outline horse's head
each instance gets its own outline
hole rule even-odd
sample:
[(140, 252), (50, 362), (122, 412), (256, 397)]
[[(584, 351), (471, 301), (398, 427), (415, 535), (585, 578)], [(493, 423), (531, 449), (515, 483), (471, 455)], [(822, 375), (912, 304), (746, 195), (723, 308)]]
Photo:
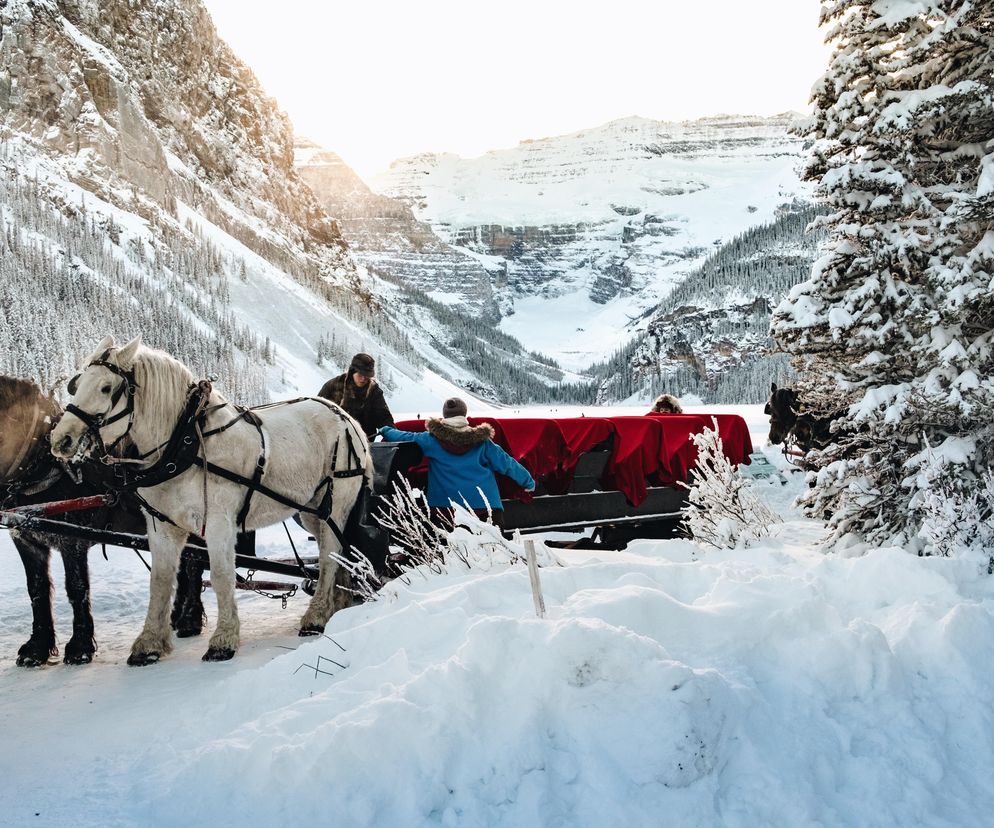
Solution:
[(769, 442), (773, 445), (781, 444), (797, 422), (798, 400), (796, 392), (791, 389), (783, 388), (778, 388), (775, 382), (771, 386), (771, 396), (764, 409), (770, 420)]
[(60, 412), (58, 405), (51, 397), (45, 395), (35, 383), (29, 380), (0, 375), (0, 420), (4, 424), (0, 431), (0, 480), (15, 480), (36, 460), (38, 448), (44, 444), (44, 440)]
[(72, 397), (64, 413), (51, 435), (52, 452), (57, 457), (68, 460), (79, 454), (90, 453), (96, 447), (112, 446), (123, 438), (130, 429), (136, 388), (133, 371), (134, 361), (141, 344), (141, 338), (137, 337), (126, 345), (116, 348), (113, 338), (108, 336), (101, 341), (80, 372), (70, 382), (67, 389)]

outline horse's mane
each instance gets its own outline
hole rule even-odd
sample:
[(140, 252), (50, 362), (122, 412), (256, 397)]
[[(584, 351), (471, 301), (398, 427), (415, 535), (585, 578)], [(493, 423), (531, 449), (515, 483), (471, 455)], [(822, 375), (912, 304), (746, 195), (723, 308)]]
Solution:
[(151, 430), (158, 433), (171, 431), (186, 400), (190, 386), (194, 381), (193, 375), (184, 364), (165, 352), (142, 345), (137, 353), (132, 367), (138, 389), (135, 399), (135, 416)]
[(15, 406), (21, 406), (41, 400), (46, 400), (54, 409), (55, 405), (51, 398), (44, 394), (39, 386), (32, 380), (4, 375), (0, 375), (0, 410), (5, 411)]

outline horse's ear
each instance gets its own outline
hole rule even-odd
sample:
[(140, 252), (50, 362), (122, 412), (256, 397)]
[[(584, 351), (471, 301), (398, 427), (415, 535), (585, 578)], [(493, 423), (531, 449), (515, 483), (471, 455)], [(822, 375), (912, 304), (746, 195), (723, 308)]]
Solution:
[(94, 355), (98, 355), (103, 353), (110, 348), (114, 347), (115, 343), (114, 337), (111, 335), (107, 335), (97, 345), (93, 352)]
[(141, 335), (139, 335), (122, 347), (117, 352), (117, 364), (120, 366), (128, 366), (133, 364), (137, 351), (142, 344)]
[(775, 393), (777, 390), (777, 385), (774, 381), (771, 384), (771, 393)]

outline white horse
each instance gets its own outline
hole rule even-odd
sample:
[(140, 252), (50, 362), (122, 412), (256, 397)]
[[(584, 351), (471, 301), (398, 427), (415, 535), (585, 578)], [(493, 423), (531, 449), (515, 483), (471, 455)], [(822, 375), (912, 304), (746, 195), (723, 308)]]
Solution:
[[(364, 485), (373, 477), (368, 445), (361, 428), (340, 407), (314, 397), (258, 409), (249, 418), (205, 383), (197, 384), (189, 370), (170, 355), (144, 346), (139, 337), (119, 348), (106, 336), (69, 388), (74, 398), (51, 436), (52, 452), (67, 459), (112, 443), (128, 433), (146, 462), (137, 475), (154, 484), (136, 489), (144, 501), (152, 565), (149, 606), (144, 628), (134, 643), (128, 664), (149, 665), (171, 650), (170, 607), (180, 554), (189, 532), (206, 538), (212, 581), (218, 604), (218, 623), (203, 660), (230, 660), (239, 644), (239, 624), (235, 599), (235, 546), (237, 531), (261, 528), (283, 520), (299, 510), (304, 527), (319, 540), (320, 574), (315, 593), (301, 620), (300, 635), (318, 635), (336, 609), (334, 591), (340, 542), (332, 525), (342, 529)], [(183, 469), (175, 450), (180, 443), (188, 446), (193, 465)], [(249, 500), (245, 500), (249, 489), (239, 480), (257, 484)]]

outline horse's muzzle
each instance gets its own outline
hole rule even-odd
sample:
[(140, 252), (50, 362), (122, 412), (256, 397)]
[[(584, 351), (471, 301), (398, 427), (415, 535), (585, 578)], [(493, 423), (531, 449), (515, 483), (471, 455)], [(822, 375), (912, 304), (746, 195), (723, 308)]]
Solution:
[(73, 446), (73, 440), (72, 436), (67, 434), (54, 446), (54, 453), (59, 456), (64, 458), (70, 456)]

